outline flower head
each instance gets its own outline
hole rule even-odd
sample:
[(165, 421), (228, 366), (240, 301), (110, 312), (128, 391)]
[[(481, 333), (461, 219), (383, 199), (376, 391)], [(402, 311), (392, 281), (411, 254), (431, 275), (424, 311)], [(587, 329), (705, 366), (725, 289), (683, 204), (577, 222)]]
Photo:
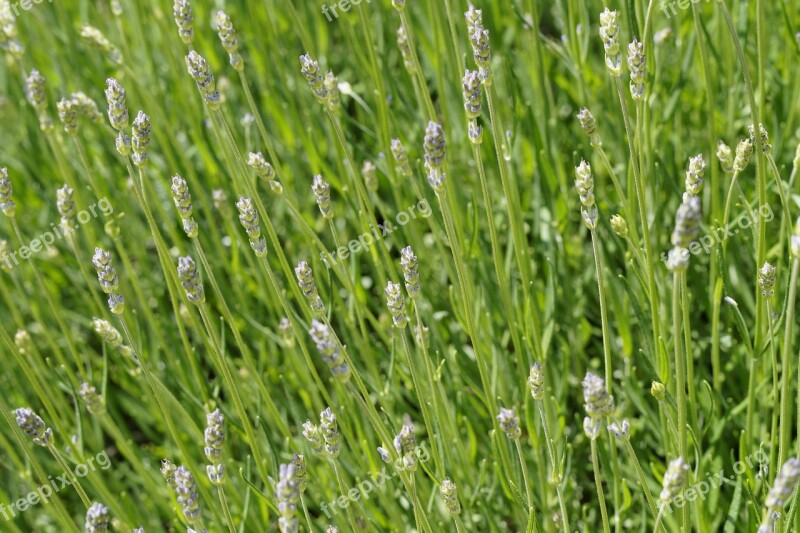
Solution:
[(340, 438), (336, 416), (333, 412), (329, 406), (320, 413), (320, 428), (325, 444), (325, 453), (332, 458), (338, 457), (340, 450)]
[(684, 196), (684, 199), (676, 213), (676, 221), (675, 228), (672, 235), (672, 244), (677, 247), (686, 248), (695, 240), (699, 231), (699, 225), (701, 217), (701, 205), (698, 197), (692, 195)]
[(214, 77), (206, 60), (199, 54), (193, 50), (186, 56), (185, 60), (188, 72), (195, 82), (197, 87), (209, 109), (214, 110), (219, 109), (221, 102), (221, 98), (219, 93), (216, 89), (216, 83)]
[(278, 522), (280, 533), (293, 533), (297, 531), (299, 526), (299, 521), (296, 515), (297, 505), (299, 499), (300, 493), (296, 476), (296, 471), (295, 464), (281, 464), (279, 467), (279, 477), (278, 481), (275, 485), (275, 498), (280, 516)]
[(178, 277), (185, 291), (188, 301), (196, 305), (202, 305), (205, 301), (205, 297), (203, 285), (195, 262), (191, 257), (188, 256), (179, 258), (177, 269)]
[(621, 73), (621, 66), (622, 56), (619, 43), (619, 37), (620, 29), (618, 13), (607, 8), (600, 14), (600, 35), (605, 51), (605, 59), (606, 65), (613, 76), (618, 77)]
[(521, 436), (520, 421), (514, 410), (510, 409), (502, 408), (496, 418), (501, 428), (509, 438), (516, 439)]
[(583, 425), (584, 433), (589, 439), (594, 440), (599, 437), (602, 425), (600, 419), (593, 418), (589, 416), (584, 417)]
[(214, 464), (219, 464), (221, 459), (222, 449), (225, 437), (224, 422), (224, 417), (218, 408), (212, 412), (207, 414), (207, 424), (204, 432), (205, 444), (204, 451), (207, 459)]
[(683, 457), (679, 457), (670, 462), (663, 479), (663, 487), (660, 495), (661, 505), (670, 503), (680, 492), (685, 484), (687, 479), (688, 473), (690, 469), (689, 465)]
[(125, 356), (129, 356), (131, 353), (130, 348), (124, 346), (122, 337), (118, 330), (111, 325), (108, 321), (98, 318), (94, 318), (92, 322), (92, 329), (102, 340), (112, 348), (120, 350)]
[(602, 144), (598, 133), (597, 132), (596, 122), (592, 113), (586, 108), (582, 108), (577, 116), (581, 127), (589, 138), (592, 146), (599, 146)]
[(673, 272), (682, 272), (688, 269), (690, 254), (688, 249), (680, 246), (675, 246), (667, 253), (666, 265), (668, 269)]
[(327, 91), (323, 77), (320, 71), (318, 62), (308, 54), (300, 56), (301, 69), (301, 73), (308, 83), (316, 99), (321, 103), (325, 103), (327, 99)]
[(174, 472), (174, 487), (177, 499), (181, 507), (183, 515), (189, 524), (193, 525), (197, 523), (200, 517), (201, 511), (198, 492), (194, 478), (185, 466), (180, 466)]
[(61, 217), (60, 222), (61, 226), (67, 231), (74, 229), (76, 210), (73, 196), (75, 191), (66, 184), (61, 188), (57, 189), (57, 208)]
[(542, 400), (544, 396), (544, 371), (542, 366), (537, 360), (530, 368), (530, 373), (528, 381), (528, 387), (534, 400)]
[(314, 342), (318, 351), (336, 379), (343, 383), (348, 381), (351, 373), (349, 366), (340, 352), (338, 343), (331, 332), (329, 326), (313, 318), (309, 334)]
[(412, 75), (415, 71), (415, 64), (413, 60), (412, 53), (404, 25), (400, 25), (396, 33), (396, 41), (402, 57), (406, 71)]
[(175, 489), (175, 478), (174, 478), (177, 468), (172, 462), (165, 458), (166, 459), (162, 459), (160, 470), (162, 475), (173, 490)]
[(204, 451), (206, 457), (211, 464), (206, 466), (207, 475), (212, 484), (218, 485), (222, 484), (224, 477), (224, 467), (221, 463), (222, 450), (225, 437), (224, 422), (224, 415), (217, 409), (212, 412), (207, 414), (207, 423), (204, 433), (205, 446)]
[(731, 148), (724, 141), (720, 140), (717, 147), (716, 155), (720, 162), (722, 168), (724, 172), (729, 173), (733, 171), (734, 167), (734, 163), (733, 154)]
[(13, 411), (16, 417), (16, 422), (19, 427), (26, 435), (32, 439), (35, 444), (42, 446), (47, 446), (51, 443), (52, 437), (52, 430), (46, 426), (43, 420), (34, 412), (29, 408), (19, 408)]
[(377, 173), (377, 169), (373, 162), (366, 159), (362, 165), (361, 172), (364, 178), (364, 182), (367, 190), (374, 192), (378, 190)]
[(97, 273), (102, 290), (107, 294), (116, 293), (119, 287), (117, 274), (111, 262), (111, 254), (99, 247), (95, 249), (95, 253), (92, 259), (92, 263)]
[(34, 69), (26, 76), (24, 92), (27, 100), (34, 109), (38, 111), (43, 111), (47, 106), (47, 96), (45, 86), (46, 81), (39, 71)]
[(621, 423), (619, 422), (614, 422), (606, 427), (611, 434), (615, 436), (619, 441), (627, 442), (630, 438), (630, 425), (628, 419), (623, 419)]
[(309, 443), (315, 454), (323, 454), (325, 450), (324, 448), (325, 444), (320, 428), (309, 420), (302, 424), (303, 429), (302, 433), (304, 437)]
[(735, 171), (740, 172), (744, 171), (749, 162), (753, 152), (753, 142), (748, 138), (744, 138), (737, 144), (734, 166)]
[(57, 110), (59, 119), (62, 123), (65, 132), (69, 135), (76, 135), (78, 130), (78, 116), (79, 110), (76, 102), (70, 98), (62, 98), (57, 104)]
[(305, 492), (307, 485), (307, 468), (305, 458), (302, 454), (294, 453), (291, 461), (295, 469), (295, 478), (297, 482), (298, 488), (301, 493)]
[(194, 39), (193, 16), (191, 6), (189, 0), (175, 0), (173, 8), (173, 13), (175, 22), (179, 30), (179, 34), (182, 41), (186, 44), (191, 44)]
[(133, 153), (132, 158), (134, 164), (138, 167), (144, 167), (148, 160), (148, 155), (147, 150), (150, 144), (151, 125), (149, 116), (140, 110), (133, 122), (131, 138), (131, 145)]
[(294, 332), (293, 327), (288, 317), (283, 316), (280, 320), (278, 328), (278, 332), (282, 342), (285, 347), (290, 347), (294, 346)]
[(622, 238), (627, 238), (629, 234), (627, 222), (625, 220), (621, 215), (616, 214), (611, 217), (610, 222), (612, 229), (616, 234)]
[(414, 426), (409, 417), (407, 417), (402, 426), (399, 433), (395, 436), (393, 444), (396, 451), (402, 459), (404, 467), (408, 470), (412, 472), (416, 470), (417, 463), (416, 446), (416, 439)]
[(171, 191), (174, 203), (180, 217), (184, 223), (184, 228), (187, 229), (187, 221), (191, 221), (188, 229), (194, 230), (191, 233), (187, 232), (188, 236), (193, 238), (197, 236), (197, 227), (192, 218), (193, 209), (192, 200), (186, 181), (179, 175), (173, 175), (171, 183)]
[(772, 486), (769, 490), (765, 503), (769, 517), (776, 513), (781, 513), (788, 502), (800, 477), (800, 460), (794, 457), (787, 460), (782, 466)]
[(259, 178), (264, 180), (269, 181), (270, 187), (275, 194), (281, 194), (283, 190), (282, 186), (276, 178), (276, 174), (272, 165), (267, 161), (261, 152), (254, 153), (250, 152), (248, 156), (247, 164), (251, 167)]
[(763, 124), (759, 124), (758, 133), (759, 138), (757, 140), (756, 135), (755, 128), (753, 124), (748, 124), (748, 131), (751, 143), (754, 147), (758, 146), (759, 139), (761, 144), (761, 149), (764, 154), (768, 154), (771, 150), (772, 146), (769, 141), (769, 136), (767, 131)]
[(440, 494), (444, 502), (447, 512), (452, 516), (458, 516), (461, 511), (461, 506), (458, 499), (457, 492), (457, 486), (449, 479), (446, 478), (440, 482)]
[(119, 131), (128, 126), (129, 117), (127, 105), (126, 91), (122, 85), (114, 78), (107, 78), (106, 85), (105, 94), (108, 106), (108, 117), (111, 124), (114, 129)]
[(122, 56), (119, 51), (103, 34), (98, 28), (86, 25), (81, 28), (80, 35), (88, 45), (99, 50), (107, 55), (108, 59), (116, 63), (122, 63)]
[(391, 144), (391, 151), (396, 164), (396, 170), (399, 175), (407, 178), (412, 176), (412, 172), (409, 163), (407, 154), (403, 145), (400, 139), (392, 139)]
[(0, 210), (9, 218), (14, 217), (16, 210), (16, 205), (12, 198), (13, 190), (11, 182), (8, 176), (7, 168), (2, 167), (0, 170)]
[(576, 167), (575, 171), (576, 173), (575, 186), (579, 194), (581, 204), (585, 207), (589, 208), (595, 204), (594, 191), (594, 184), (591, 166), (586, 161), (582, 159), (580, 164)]
[(462, 84), (463, 90), (464, 108), (469, 119), (474, 119), (481, 115), (481, 79), (478, 72), (466, 70), (464, 75)]
[(244, 63), (241, 55), (238, 50), (239, 48), (238, 40), (234, 26), (229, 16), (223, 10), (218, 10), (215, 15), (215, 20), (217, 28), (217, 32), (223, 47), (229, 55), (229, 61), (231, 65), (235, 70), (240, 71), (244, 70)]
[(239, 214), (239, 219), (249, 238), (251, 247), (257, 256), (262, 257), (267, 254), (266, 242), (261, 233), (258, 214), (250, 198), (242, 197), (235, 203)]
[(582, 205), (581, 210), (582, 217), (586, 226), (591, 230), (595, 229), (597, 224), (598, 214), (597, 208), (595, 204), (593, 175), (590, 165), (583, 158), (580, 163), (576, 168), (576, 175), (575, 186), (579, 194), (580, 200)]
[(111, 519), (109, 509), (104, 505), (95, 502), (87, 510), (85, 522), (85, 529), (86, 533), (103, 533), (107, 531)]
[(604, 418), (610, 416), (614, 410), (614, 397), (608, 394), (605, 381), (603, 379), (591, 372), (587, 372), (585, 377), (581, 384), (583, 388), (584, 406), (587, 413), (591, 418), (596, 419)]
[(299, 286), (303, 294), (313, 310), (318, 313), (322, 313), (324, 309), (324, 305), (318, 293), (312, 270), (306, 261), (299, 261), (295, 271)]
[(418, 296), (420, 289), (418, 266), (418, 260), (411, 247), (407, 246), (401, 250), (401, 258), (400, 263), (403, 273), (406, 288), (410, 298), (413, 300)]
[(339, 110), (341, 106), (339, 85), (338, 78), (329, 70), (324, 79), (324, 85), (327, 96), (327, 105), (330, 110), (334, 112)]
[(441, 125), (433, 121), (429, 121), (425, 131), (424, 143), (425, 161), (431, 168), (440, 168), (443, 164), (446, 155), (445, 148), (445, 144), (444, 131)]
[(768, 262), (765, 262), (758, 272), (758, 282), (761, 288), (762, 294), (764, 297), (769, 298), (774, 294), (774, 286), (776, 279), (776, 268)]
[(105, 411), (105, 402), (102, 395), (98, 393), (95, 387), (88, 383), (85, 382), (80, 384), (79, 395), (85, 404), (88, 411), (93, 415), (97, 416), (103, 414)]
[(490, 57), (489, 32), (483, 26), (482, 11), (475, 9), (471, 3), (466, 13), (465, 11), (465, 18), (468, 27), (467, 29), (473, 52), (473, 57), (477, 65), (488, 72)]
[(402, 295), (400, 285), (391, 281), (389, 281), (385, 290), (385, 294), (388, 308), (392, 317), (394, 327), (401, 329), (407, 325), (408, 321), (408, 316), (405, 309), (405, 302)]
[(698, 154), (697, 156), (690, 158), (689, 165), (686, 174), (685, 185), (687, 193), (696, 196), (700, 193), (704, 179), (704, 173), (707, 165), (702, 154)]
[(318, 206), (323, 218), (328, 219), (333, 218), (333, 213), (331, 204), (330, 189), (330, 184), (323, 179), (321, 175), (315, 175), (313, 178), (312, 187), (312, 191), (315, 197)]
[(628, 45), (628, 52), (627, 61), (630, 72), (630, 89), (633, 101), (638, 101), (644, 99), (645, 85), (646, 63), (646, 56), (644, 50), (644, 44), (635, 39)]

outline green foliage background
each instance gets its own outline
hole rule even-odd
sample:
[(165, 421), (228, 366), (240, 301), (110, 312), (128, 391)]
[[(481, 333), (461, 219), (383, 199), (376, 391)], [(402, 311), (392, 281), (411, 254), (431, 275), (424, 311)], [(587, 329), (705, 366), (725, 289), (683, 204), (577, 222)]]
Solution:
[[(546, 393), (542, 405), (572, 531), (601, 527), (601, 513), (583, 420), (581, 380), (588, 370), (604, 376), (603, 341), (610, 345), (617, 419), (629, 419), (633, 455), (604, 430), (596, 445), (612, 529), (652, 530), (654, 523), (635, 466), (638, 461), (649, 489), (657, 498), (667, 463), (678, 455), (674, 346), (690, 331), (689, 460), (693, 484), (762, 449), (771, 457), (766, 475), (752, 468), (690, 505), (685, 524), (698, 531), (755, 531), (778, 467), (778, 406), (788, 393), (788, 458), (798, 446), (794, 422), (798, 385), (789, 238), (797, 213), (797, 171), (800, 5), (787, 1), (726, 2), (735, 38), (741, 44), (759, 118), (769, 133), (778, 181), (763, 157), (755, 157), (733, 189), (731, 220), (767, 202), (775, 216), (766, 226), (763, 255), (752, 227), (691, 258), (678, 329), (673, 328), (672, 275), (658, 257), (669, 249), (688, 158), (702, 152), (707, 162), (701, 236), (720, 226), (731, 180), (714, 155), (720, 139), (735, 148), (754, 116), (743, 67), (720, 2), (698, 2), (674, 13), (653, 2), (649, 34), (643, 37), (648, 1), (624, 0), (607, 6), (620, 12), (622, 51), (634, 36), (644, 41), (647, 55), (646, 99), (639, 107), (629, 99), (627, 67), (620, 80), (634, 130), (630, 132), (636, 157), (631, 160), (617, 88), (604, 63), (597, 18), (605, 5), (594, 0), (484, 0), (478, 3), (491, 40), (494, 112), (491, 120), (484, 92), (482, 157), (490, 200), (485, 202), (461, 98), (464, 68), (475, 69), (461, 0), (407, 1), (405, 11), (425, 85), (407, 71), (395, 38), (400, 15), (387, 0), (365, 1), (329, 22), (316, 1), (194, 2), (195, 48), (208, 61), (224, 101), (221, 110), (241, 154), (266, 150), (241, 83), (216, 35), (213, 13), (223, 7), (234, 22), (245, 64), (245, 78), (272, 144), (282, 197), (239, 165), (187, 72), (170, 2), (120, 0), (121, 16), (106, 1), (53, 0), (20, 12), (15, 24), (25, 55), (0, 63), (0, 165), (8, 168), (21, 231), (27, 242), (58, 223), (56, 188), (75, 182), (78, 210), (105, 195), (115, 213), (94, 218), (75, 233), (73, 249), (65, 239), (0, 277), (2, 354), (0, 448), (0, 501), (7, 506), (62, 469), (47, 450), (33, 445), (15, 427), (10, 409), (30, 405), (54, 431), (56, 447), (72, 466), (106, 449), (113, 466), (81, 480), (90, 498), (109, 506), (117, 530), (172, 531), (184, 528), (180, 507), (158, 468), (163, 457), (194, 472), (208, 531), (226, 529), (222, 508), (205, 474), (204, 415), (218, 406), (227, 419), (225, 491), (235, 526), (242, 532), (277, 528), (274, 480), (295, 451), (307, 457), (308, 481), (300, 527), (399, 531), (427, 522), (432, 531), (456, 530), (437, 490), (445, 476), (456, 483), (466, 531), (559, 530), (563, 522), (540, 412), (527, 387), (528, 368), (536, 359), (545, 366)], [(311, 312), (296, 287), (293, 266), (309, 260), (330, 320), (386, 429), (395, 436), (408, 413), (432, 456), (404, 483), (398, 476), (330, 519), (320, 507), (384, 466), (375, 448), (393, 446), (382, 438), (356, 384), (337, 384), (308, 336)], [(144, 193), (171, 258), (168, 276), (161, 267), (155, 238), (108, 124), (82, 120), (75, 140), (62, 132), (55, 102), (81, 90), (106, 110), (103, 91), (110, 76), (126, 87), (131, 118), (141, 109), (152, 117), (150, 161), (143, 174)], [(338, 246), (310, 191), (313, 174), (331, 182), (335, 233), (343, 244), (370, 230), (355, 184), (365, 159), (377, 165), (378, 189), (367, 194), (374, 221), (383, 222), (425, 199), (433, 214), (408, 221), (370, 250), (350, 255), (343, 270), (325, 268), (319, 253)], [(153, 376), (177, 431), (177, 443), (137, 361), (106, 345), (92, 330), (92, 316), (122, 327), (105, 305), (90, 262), (95, 245), (112, 252), (134, 347)], [(211, 322), (207, 325), (172, 277), (178, 256), (198, 254), (183, 232), (168, 187), (174, 173), (187, 179), (210, 272), (200, 264)], [(609, 179), (613, 170), (631, 206), (635, 206), (633, 164), (640, 166), (660, 305), (650, 305), (642, 244), (617, 237), (608, 220), (624, 208)], [(401, 282), (400, 249), (410, 244), (419, 258), (421, 294), (406, 310), (430, 328), (430, 349), (423, 351), (410, 329), (394, 330), (383, 292), (387, 279)], [(255, 185), (289, 266), (282, 264), (271, 238), (266, 262), (276, 278), (274, 287), (263, 262), (253, 255), (233, 205), (247, 182)], [(85, 509), (75, 490), (64, 490), (51, 502), (0, 522), (2, 531), (62, 531), (83, 525)], [(573, 169), (583, 158), (593, 165), (599, 219), (596, 236), (610, 327), (604, 340), (592, 240), (582, 221)], [(426, 92), (444, 129), (449, 170), (443, 204), (426, 182), (422, 140), (429, 117)], [(314, 454), (302, 436), (301, 424), (329, 406), (337, 413), (343, 450), (334, 463)], [(299, 56), (307, 52), (339, 78), (343, 108), (330, 119), (300, 74)], [(46, 77), (52, 132), (41, 132), (36, 112), (24, 99), (24, 76), (34, 67)], [(258, 441), (248, 439), (213, 354), (218, 338)], [(525, 478), (515, 444), (498, 430), (493, 407), (514, 407), (521, 420)], [(277, 329), (285, 310), (277, 294), (285, 294), (311, 359)], [(82, 380), (96, 385), (108, 405), (104, 416), (89, 415), (75, 388)], [(82, 24), (96, 26), (122, 54), (120, 64), (79, 37)], [(469, 320), (446, 225), (450, 213), (473, 304)], [(582, 132), (576, 115), (583, 106), (592, 110), (610, 167)], [(774, 298), (760, 297), (756, 272), (765, 258), (778, 267)], [(394, 137), (404, 142), (413, 169), (411, 179), (397, 174), (389, 145)], [(516, 205), (525, 247), (514, 250), (511, 221)], [(33, 350), (22, 354), (12, 338), (22, 328), (32, 337)], [(4, 216), (0, 234), (14, 251), (20, 244)], [(665, 528), (677, 531), (684, 517), (677, 511), (662, 517)], [(668, 396), (660, 402), (650, 394), (651, 381), (666, 383)], [(498, 233), (499, 254), (492, 253), (487, 209)], [(227, 192), (227, 209), (214, 209), (213, 189)], [(232, 331), (239, 331), (254, 358), (250, 367)], [(654, 347), (651, 314), (661, 323), (660, 353)], [(424, 379), (415, 386), (404, 342)], [(265, 480), (253, 460), (252, 445), (263, 451)], [(489, 395), (482, 384), (476, 350), (488, 369)], [(433, 412), (433, 435), (423, 422), (422, 402)], [(535, 520), (529, 521), (526, 488), (535, 500)], [(638, 208), (626, 222), (641, 236)], [(509, 196), (502, 186), (500, 166), (509, 169)], [(230, 308), (235, 323), (223, 321), (222, 301)], [(790, 365), (778, 361), (786, 348)], [(508, 284), (498, 282), (498, 264)]]

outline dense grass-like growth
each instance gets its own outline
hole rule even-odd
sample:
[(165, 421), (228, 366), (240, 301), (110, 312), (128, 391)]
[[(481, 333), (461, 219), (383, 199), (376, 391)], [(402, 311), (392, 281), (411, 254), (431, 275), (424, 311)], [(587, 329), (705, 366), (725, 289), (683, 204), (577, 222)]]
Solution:
[(788, 0), (647, 1), (537, 0), (460, 0), (266, 1), (0, 0), (0, 352), (0, 531), (462, 531), (790, 531), (798, 524), (800, 385), (795, 309), (800, 261), (800, 228), (797, 173), (800, 168), (800, 5)]

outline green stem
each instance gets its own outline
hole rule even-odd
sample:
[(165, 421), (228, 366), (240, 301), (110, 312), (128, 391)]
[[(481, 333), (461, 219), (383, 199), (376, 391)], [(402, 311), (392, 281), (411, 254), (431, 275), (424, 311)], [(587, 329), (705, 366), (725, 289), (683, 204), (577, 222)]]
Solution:
[(682, 356), (682, 345), (680, 337), (681, 327), (681, 272), (675, 271), (673, 278), (673, 307), (672, 311), (673, 327), (673, 340), (675, 361), (676, 377), (676, 397), (678, 409), (678, 441), (677, 445), (680, 457), (687, 457), (687, 438), (686, 419), (687, 415), (686, 398), (686, 375), (685, 360)]
[(523, 481), (525, 485), (528, 507), (529, 517), (529, 523), (526, 530), (531, 532), (533, 523), (535, 520), (535, 507), (531, 484), (529, 480), (527, 467), (520, 440), (521, 439), (517, 438), (514, 441), (516, 449), (519, 459), (523, 477)]
[[(677, 430), (678, 436), (678, 448), (680, 457), (687, 457), (688, 442), (686, 384), (687, 379), (686, 362), (682, 353), (682, 345), (680, 336), (681, 330), (681, 288), (683, 284), (682, 279), (686, 272), (675, 271), (673, 278), (673, 340), (675, 357), (676, 379), (676, 393), (678, 412)], [(682, 522), (686, 531), (688, 531), (688, 509), (690, 505), (688, 504), (681, 509)]]
[(408, 43), (415, 75), (419, 86), (420, 91), (423, 96), (424, 103), (430, 120), (436, 121), (437, 117), (420, 63), (416, 51), (412, 29), (408, 16), (405, 10), (399, 10), (401, 23), (405, 31)]
[[(790, 410), (791, 368), (791, 351), (793, 335), (795, 306), (798, 277), (800, 273), (800, 259), (794, 258), (792, 265), (792, 270), (790, 283), (786, 301), (786, 313), (781, 362), (781, 375), (782, 373), (780, 400), (779, 444), (778, 461), (777, 465), (783, 465), (788, 454), (792, 423)], [(800, 406), (800, 391), (799, 389), (798, 406)]]
[(58, 450), (52, 440), (47, 446), (49, 450), (59, 465), (59, 466), (67, 476), (69, 478), (70, 482), (75, 489), (84, 505), (88, 509), (92, 504), (92, 503), (79, 481), (65, 461)]
[[(331, 459), (330, 461), (342, 496), (347, 498), (348, 491), (338, 467), (336, 459)], [(346, 505), (346, 511), (351, 528), (354, 532), (359, 530), (352, 510), (353, 505)]]
[[(654, 258), (647, 214), (646, 196), (641, 176), (641, 170), (638, 165), (634, 147), (633, 132), (621, 80), (618, 76), (615, 81), (624, 120), (627, 139), (630, 155), (630, 164), (633, 170), (634, 184), (638, 205), (645, 251), (645, 258), (647, 265), (648, 290), (651, 308), (651, 317), (654, 340), (654, 364), (659, 360), (661, 332), (659, 316), (660, 309), (658, 289), (655, 278)], [(661, 375), (662, 382), (666, 380), (666, 374)], [(666, 372), (666, 368), (660, 370)]]
[(684, 272), (681, 276), (681, 303), (683, 319), (683, 327), (688, 390), (688, 397), (689, 401), (688, 408), (691, 417), (694, 434), (697, 438), (697, 442), (693, 443), (700, 449), (700, 438), (701, 434), (697, 416), (698, 407), (694, 375), (694, 362), (690, 323), (690, 306), (686, 275)]
[(519, 337), (519, 331), (516, 312), (511, 300), (512, 293), (507, 280), (503, 260), (503, 256), (494, 221), (491, 196), (489, 190), (488, 181), (479, 146), (473, 143), (472, 145), (473, 155), (478, 171), (484, 203), (488, 230), (490, 238), (492, 255), (501, 300), (505, 311), (513, 343), (515, 358), (517, 362), (517, 371), (523, 381), (526, 373), (522, 340)]
[(601, 253), (595, 231), (593, 228), (590, 232), (593, 247), (599, 295), (599, 302), (600, 308), (602, 337), (604, 357), (605, 374), (606, 388), (610, 396), (612, 393), (612, 385), (613, 377), (610, 346), (611, 340), (608, 322), (606, 296), (604, 281), (603, 267)]
[(546, 445), (552, 469), (551, 481), (555, 486), (561, 514), (561, 522), (564, 533), (569, 533), (570, 531), (568, 514), (565, 501), (562, 492), (561, 487), (562, 477), (560, 465), (556, 461), (555, 447), (550, 435), (547, 419), (545, 414), (543, 401), (536, 401), (540, 418), (542, 423)]
[(502, 153), (501, 146), (502, 138), (499, 115), (496, 104), (494, 92), (491, 85), (485, 87), (486, 97), (488, 103), (491, 126), (496, 156), (511, 229), (514, 252), (521, 278), (524, 298), (531, 302), (531, 326), (529, 330), (534, 342), (534, 354), (537, 359), (542, 359), (541, 328), (541, 323), (538, 306), (535, 300), (529, 296), (532, 288), (530, 266), (531, 260), (523, 227), (523, 218), (518, 199), (519, 195), (516, 184), (507, 167), (506, 160)]
[(234, 521), (229, 508), (224, 491), (223, 486), (218, 486), (217, 490), (221, 507), (223, 509), (223, 513), (225, 517), (226, 523), (230, 533), (236, 533), (236, 527), (235, 529)]
[[(76, 349), (71, 331), (68, 327), (61, 311), (61, 306), (56, 304), (51, 295), (48, 286), (38, 268), (32, 261), (31, 263), (31, 270), (33, 273), (37, 284), (45, 298), (50, 309), (64, 337), (73, 360), (74, 365), (78, 370), (83, 381), (87, 381), (88, 377), (82, 360)], [(10, 221), (15, 235), (19, 243), (20, 247), (25, 246), (25, 241), (15, 217), (10, 217)], [(77, 379), (71, 365), (67, 365), (63, 357), (59, 357), (59, 361), (63, 366), (72, 383), (73, 387), (77, 388)], [(58, 356), (62, 353), (57, 350), (56, 355)]]
[(233, 402), (251, 449), (258, 471), (265, 483), (269, 478), (266, 468), (266, 464), (250, 420), (240, 396), (238, 388), (233, 378), (226, 360), (225, 360), (205, 304), (200, 304), (198, 309), (213, 346), (212, 355), (215, 359), (215, 363), (222, 373), (223, 379)]
[[(434, 416), (431, 415), (427, 401), (428, 393), (431, 397), (435, 394), (432, 388), (429, 392), (424, 388), (421, 380), (419, 374), (404, 328), (398, 331), (398, 333), (401, 339), (412, 377), (412, 381), (415, 389), (428, 435), (428, 438), (433, 442), (434, 436), (439, 433), (434, 431)], [(437, 471), (443, 471), (442, 459), (439, 455), (437, 446), (432, 446), (434, 462)], [(441, 424), (436, 421), (436, 425), (438, 428)]]
[[(225, 300), (224, 295), (218, 284), (202, 247), (197, 239), (192, 239), (195, 249), (219, 303), (223, 316), (234, 336), (235, 342), (243, 357), (248, 370), (255, 376), (260, 376), (251, 352), (236, 324), (233, 316)], [(291, 433), (282, 416), (281, 417), (272, 397), (262, 379), (256, 379), (256, 384), (266, 403), (272, 418), (272, 422), (286, 437), (291, 437)]]
[(610, 527), (602, 483), (600, 475), (600, 469), (597, 446), (597, 438), (591, 438), (591, 456), (595, 482), (599, 502), (604, 533), (610, 533)]
[(651, 512), (655, 519), (657, 515), (657, 507), (652, 495), (642, 468), (635, 451), (629, 440), (625, 442), (626, 448), (631, 458), (638, 477)]

